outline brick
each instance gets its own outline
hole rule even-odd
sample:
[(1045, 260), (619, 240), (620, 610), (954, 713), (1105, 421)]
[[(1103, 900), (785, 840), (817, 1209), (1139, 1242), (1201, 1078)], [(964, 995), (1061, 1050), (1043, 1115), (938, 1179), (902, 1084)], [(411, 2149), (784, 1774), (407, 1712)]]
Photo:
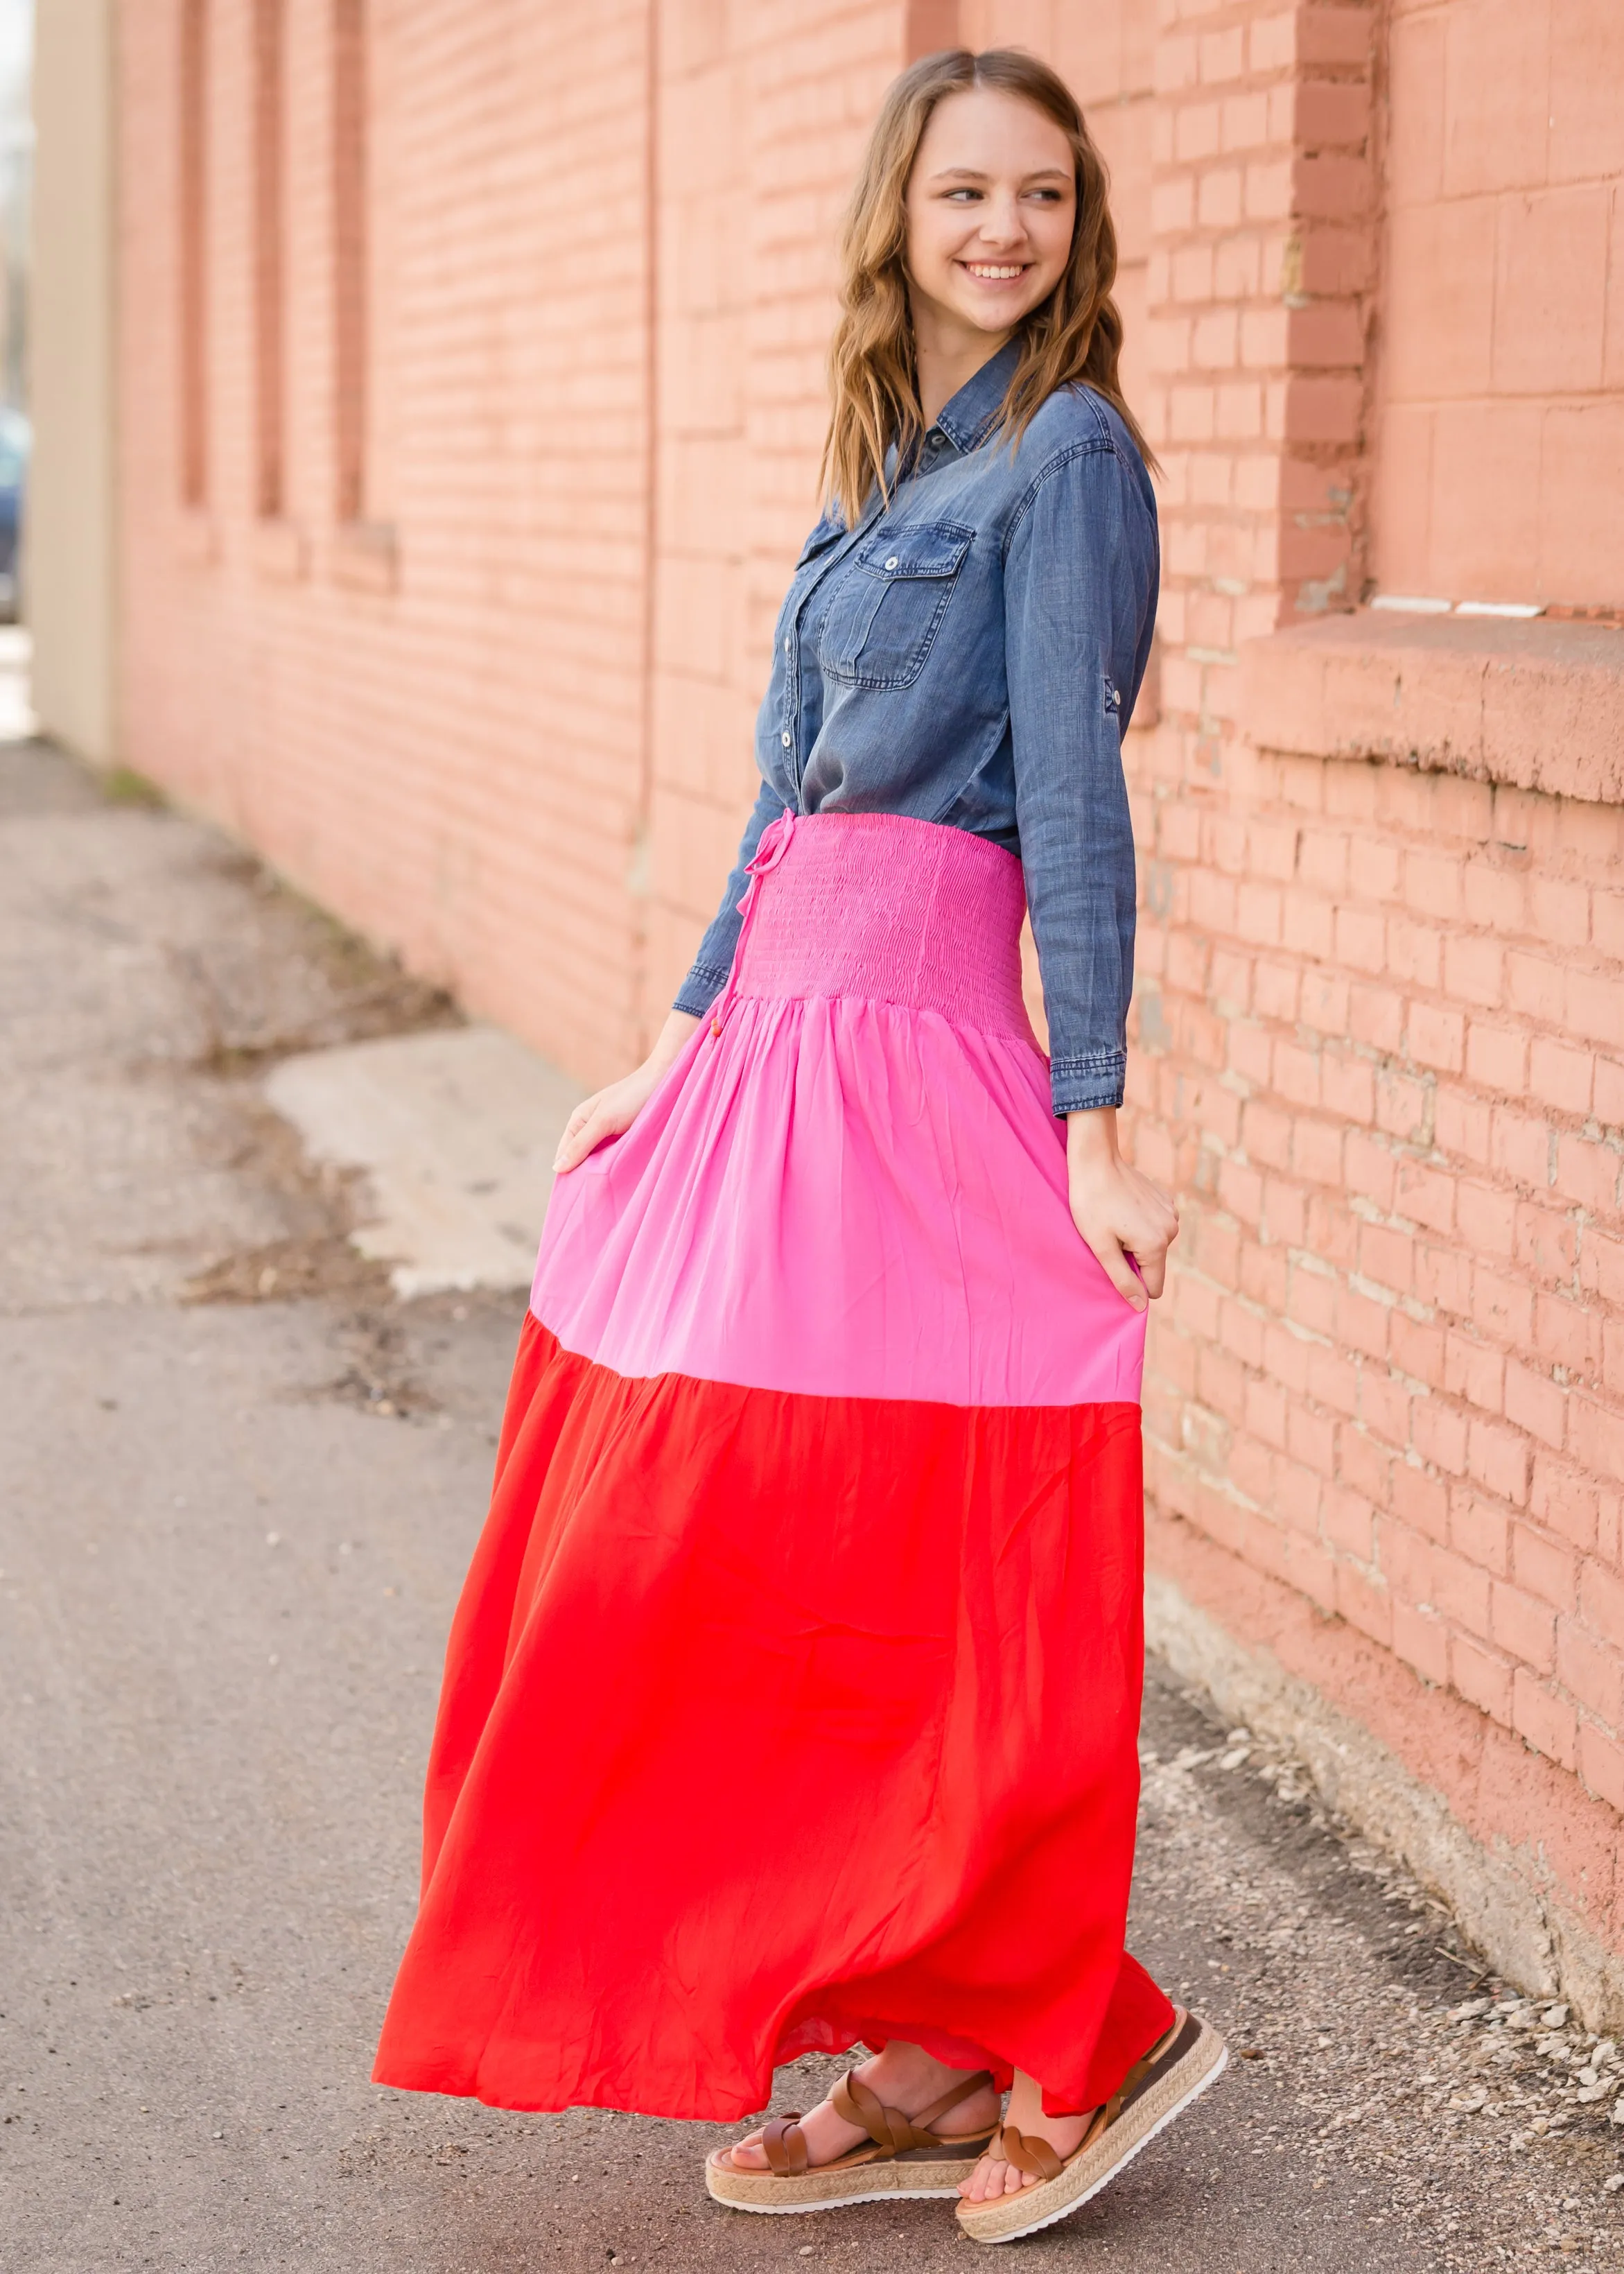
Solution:
[(1349, 990), (1350, 1028), (1353, 1040), (1386, 1052), (1396, 1051), (1402, 1037), (1405, 1002), (1398, 989), (1390, 986), (1354, 984)]
[(1514, 1671), (1512, 1726), (1535, 1750), (1570, 1769), (1575, 1765), (1577, 1740), (1577, 1717), (1570, 1702), (1553, 1693), (1521, 1666)]
[(1502, 1413), (1506, 1363), (1502, 1352), (1477, 1343), (1476, 1338), (1456, 1332), (1445, 1337), (1444, 1388), (1450, 1396), (1462, 1398), (1480, 1410), (1497, 1415)]
[(1505, 1104), (1497, 1107), (1493, 1112), (1491, 1155), (1492, 1165), (1500, 1174), (1524, 1186), (1543, 1191), (1552, 1181), (1552, 1133), (1546, 1122), (1532, 1118)]
[(1449, 1638), (1449, 1660), (1451, 1683), (1461, 1696), (1503, 1726), (1510, 1727), (1512, 1713), (1512, 1666), (1504, 1656), (1469, 1637), (1455, 1632)]
[(1350, 1624), (1380, 1644), (1388, 1644), (1391, 1634), (1392, 1604), (1388, 1591), (1349, 1563), (1340, 1562), (1335, 1567), (1335, 1600), (1337, 1610)]
[(1586, 1559), (1580, 1564), (1578, 1612), (1583, 1626), (1592, 1634), (1615, 1643), (1624, 1635), (1624, 1578), (1597, 1559)]
[(1448, 1536), (1451, 1545), (1475, 1565), (1497, 1577), (1509, 1577), (1511, 1567), (1512, 1524), (1504, 1509), (1467, 1488), (1458, 1487), (1449, 1495)]
[(1395, 1211), (1416, 1224), (1441, 1232), (1453, 1230), (1458, 1213), (1464, 1215), (1469, 1188), (1447, 1174), (1411, 1160), (1400, 1160), (1396, 1171)]
[(1577, 1771), (1586, 1789), (1617, 1811), (1624, 1812), (1624, 1750), (1618, 1739), (1591, 1723), (1581, 1722), (1577, 1735)]
[(1624, 1727), (1624, 1668), (1618, 1638), (1605, 1645), (1573, 1618), (1561, 1618), (1557, 1624), (1556, 1679), (1583, 1711), (1595, 1716), (1616, 1734)]
[(1506, 1581), (1494, 1581), (1491, 1596), (1491, 1633), (1494, 1643), (1524, 1665), (1541, 1674), (1549, 1674), (1554, 1668), (1556, 1614), (1550, 1606)]
[(1515, 1096), (1522, 1094), (1528, 1078), (1529, 1040), (1521, 1029), (1486, 1025), (1474, 1020), (1468, 1024), (1465, 1065), (1468, 1079), (1482, 1087)]
[(1415, 1607), (1395, 1599), (1392, 1608), (1392, 1646), (1395, 1654), (1427, 1681), (1440, 1687), (1447, 1686), (1449, 1677), (1449, 1634), (1442, 1622)]
[(1598, 1549), (1600, 1495), (1592, 1483), (1568, 1463), (1558, 1461), (1547, 1455), (1536, 1456), (1529, 1511), (1550, 1530), (1559, 1533), (1583, 1554)]
[(1593, 1473), (1610, 1481), (1624, 1483), (1624, 1412), (1602, 1404), (1599, 1401), (1574, 1393), (1569, 1404), (1569, 1447), (1575, 1458)]
[(1578, 1231), (1568, 1213), (1530, 1201), (1520, 1201), (1514, 1205), (1514, 1254), (1519, 1265), (1548, 1284), (1571, 1285), (1578, 1257)]
[(1527, 1442), (1519, 1432), (1491, 1419), (1473, 1417), (1468, 1427), (1468, 1472), (1486, 1488), (1519, 1507), (1525, 1504), (1528, 1495), (1530, 1456)]
[(1577, 1560), (1570, 1546), (1523, 1524), (1512, 1526), (1512, 1573), (1518, 1585), (1560, 1611), (1573, 1610), (1576, 1598)]
[(1415, 1415), (1418, 1407), (1409, 1388), (1402, 1382), (1371, 1366), (1361, 1368), (1357, 1419), (1375, 1438), (1401, 1450), (1408, 1449), (1416, 1439)]
[(1513, 1359), (1506, 1369), (1504, 1410), (1507, 1419), (1554, 1450), (1560, 1450), (1565, 1443), (1568, 1400), (1566, 1389)]
[[(1517, 1252), (1517, 1209), (1510, 1196), (1464, 1178), (1455, 1189), (1456, 1215), (1461, 1233), (1475, 1253), (1507, 1260)], [(1449, 1225), (1440, 1224), (1438, 1230), (1450, 1229)]]
[[(1448, 1538), (1449, 1490), (1441, 1479), (1430, 1475), (1414, 1461), (1398, 1460), (1392, 1463), (1389, 1472), (1390, 1504), (1393, 1514), (1437, 1543)], [(1372, 1449), (1379, 1453), (1382, 1449), (1377, 1444)]]
[(1361, 383), (1356, 379), (1300, 373), (1287, 382), (1283, 438), (1302, 444), (1354, 443), (1358, 437), (1362, 410)]
[(1430, 1591), (1432, 1606), (1455, 1625), (1486, 1641), (1490, 1635), (1493, 1614), (1493, 1584), (1485, 1573), (1449, 1551), (1435, 1551), (1431, 1561)]
[(1497, 941), (1469, 934), (1447, 940), (1444, 953), (1444, 988), (1453, 997), (1489, 1011), (1498, 1007), (1502, 996), (1504, 952)]
[(1323, 1536), (1334, 1548), (1350, 1554), (1365, 1562), (1372, 1560), (1375, 1551), (1374, 1511), (1369, 1503), (1353, 1493), (1331, 1487), (1323, 1495), (1320, 1520)]
[(1551, 1184), (1558, 1200), (1574, 1203), (1592, 1217), (1616, 1223), (1620, 1219), (1621, 1180), (1624, 1177), (1624, 1163), (1615, 1148), (1582, 1136), (1555, 1133)]
[(1310, 4), (1302, 8), (1296, 21), (1296, 58), (1304, 65), (1363, 68), (1369, 63), (1373, 35), (1373, 11), (1368, 6), (1340, 4)]
[(1464, 1064), (1465, 1020), (1460, 1013), (1422, 1003), (1410, 1004), (1407, 1023), (1407, 1035), (1410, 1054), (1417, 1064), (1451, 1073), (1462, 1072)]
[(1474, 1308), (1474, 1283), (1480, 1265), (1474, 1267), (1471, 1250), (1442, 1246), (1427, 1240), (1418, 1240), (1416, 1250), (1416, 1294), (1422, 1302), (1436, 1305), (1441, 1312), (1462, 1317), (1472, 1315)]
[[(1489, 1103), (1451, 1083), (1439, 1084), (1432, 1100), (1432, 1133), (1435, 1148), (1460, 1165), (1485, 1170), (1492, 1159), (1493, 1110)], [(1417, 1131), (1418, 1141), (1425, 1131)]]
[(1415, 1451), (1424, 1460), (1451, 1476), (1464, 1476), (1467, 1466), (1468, 1432), (1465, 1416), (1436, 1400), (1417, 1402), (1412, 1415), (1412, 1435)]
[(1531, 1290), (1520, 1281), (1479, 1265), (1471, 1276), (1470, 1315), (1480, 1332), (1496, 1340), (1503, 1347), (1509, 1345), (1525, 1349), (1534, 1337), (1535, 1298)]

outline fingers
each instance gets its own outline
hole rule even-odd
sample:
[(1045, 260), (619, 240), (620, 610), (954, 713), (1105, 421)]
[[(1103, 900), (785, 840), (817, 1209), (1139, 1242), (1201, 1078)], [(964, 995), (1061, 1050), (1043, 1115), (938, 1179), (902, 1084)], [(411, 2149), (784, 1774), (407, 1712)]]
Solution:
[(1085, 1231), (1083, 1237), (1115, 1288), (1136, 1311), (1145, 1310), (1147, 1300), (1147, 1289), (1136, 1274), (1119, 1239), (1115, 1233), (1101, 1231), (1093, 1235)]
[(573, 1166), (580, 1156), (579, 1140), (590, 1117), (594, 1102), (590, 1100), (572, 1111), (557, 1147), (553, 1165), (554, 1173), (560, 1173)]
[(1133, 1259), (1139, 1267), (1146, 1296), (1150, 1301), (1159, 1299), (1164, 1291), (1166, 1274), (1166, 1248), (1145, 1252), (1133, 1251)]
[(1165, 1289), (1168, 1252), (1177, 1228), (1176, 1219), (1165, 1238), (1141, 1238), (1129, 1252), (1137, 1265), (1146, 1294), (1149, 1299), (1160, 1299)]
[(576, 1108), (570, 1117), (554, 1157), (554, 1173), (565, 1173), (588, 1156), (608, 1136), (618, 1133), (623, 1125), (613, 1111), (605, 1093), (599, 1093)]

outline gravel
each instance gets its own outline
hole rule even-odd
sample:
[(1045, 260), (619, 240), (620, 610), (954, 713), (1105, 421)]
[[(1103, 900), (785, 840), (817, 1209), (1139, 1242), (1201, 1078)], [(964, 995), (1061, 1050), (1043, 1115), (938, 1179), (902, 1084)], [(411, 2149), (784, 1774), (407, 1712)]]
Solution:
[[(1616, 2199), (1624, 2184), (1624, 2052), (1580, 2027), (1563, 2003), (1526, 1998), (1488, 1971), (1440, 1904), (1396, 1864), (1320, 1806), (1302, 1763), (1242, 1730), (1218, 1731), (1164, 1676), (1154, 1683), (1147, 1713), (1142, 1834), (1135, 1908), (1149, 1922), (1187, 1907), (1216, 1949), (1182, 1979), (1226, 2034), (1238, 2063), (1267, 2073), (1281, 2089), (1282, 2118), (1248, 2153), (1298, 2156), (1313, 2191), (1353, 2184), (1366, 2204), (1364, 2226), (1424, 2235), (1440, 2268), (1485, 2269), (1558, 2255), (1580, 2266), (1615, 2266), (1624, 2255)], [(1154, 1927), (1139, 1953), (1150, 1961), (1158, 1938)]]

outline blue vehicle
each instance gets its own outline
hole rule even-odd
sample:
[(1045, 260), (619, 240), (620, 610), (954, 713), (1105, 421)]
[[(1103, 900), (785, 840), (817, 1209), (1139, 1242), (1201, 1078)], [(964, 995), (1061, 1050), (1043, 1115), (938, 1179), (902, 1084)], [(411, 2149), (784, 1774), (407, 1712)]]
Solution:
[(18, 614), (19, 585), (19, 546), (32, 436), (28, 418), (11, 408), (0, 408), (0, 621), (13, 621)]

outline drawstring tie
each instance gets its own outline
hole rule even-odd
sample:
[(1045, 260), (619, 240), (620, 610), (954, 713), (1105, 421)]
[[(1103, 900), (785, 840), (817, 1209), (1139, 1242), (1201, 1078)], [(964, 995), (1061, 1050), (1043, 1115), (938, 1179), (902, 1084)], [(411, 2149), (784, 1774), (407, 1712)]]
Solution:
[(743, 920), (726, 983), (712, 1009), (710, 1029), (712, 1038), (719, 1037), (734, 998), (738, 977), (759, 899), (760, 882), (782, 861), (793, 836), (796, 816), (787, 809), (762, 832), (756, 854), (747, 865), (748, 883), (744, 897), (737, 906)]

